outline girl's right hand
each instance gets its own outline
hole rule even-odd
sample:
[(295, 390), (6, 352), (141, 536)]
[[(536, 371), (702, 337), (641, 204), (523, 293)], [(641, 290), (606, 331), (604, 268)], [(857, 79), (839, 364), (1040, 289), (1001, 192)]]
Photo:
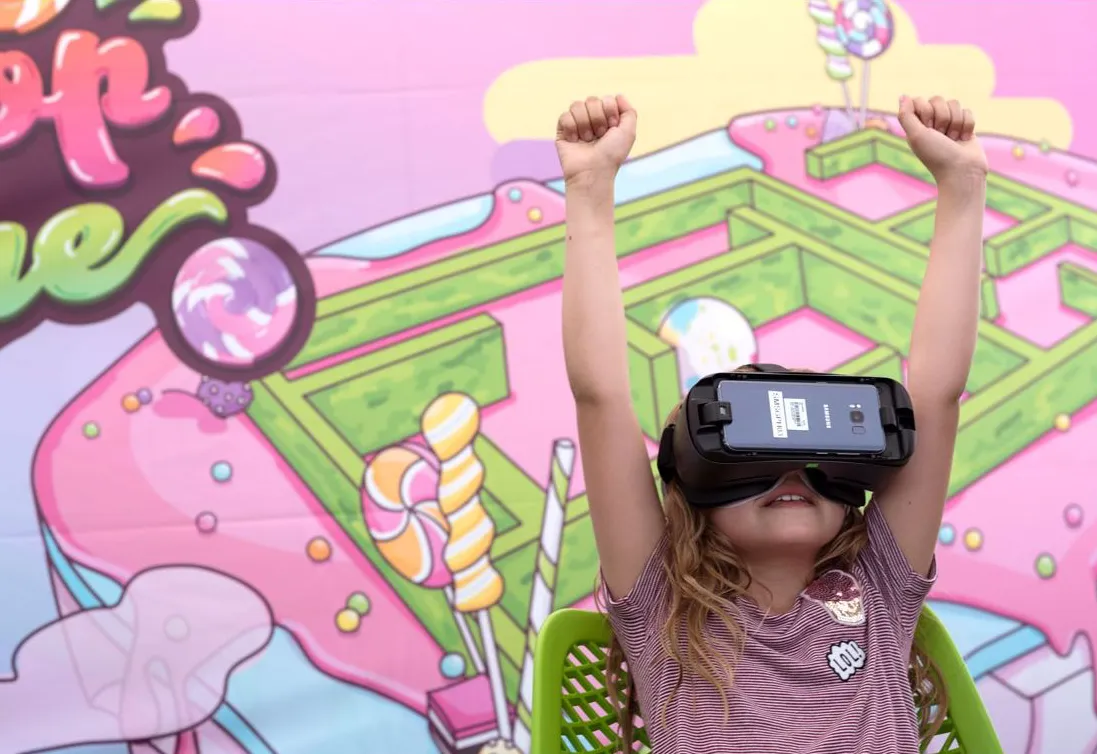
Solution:
[(586, 181), (613, 180), (620, 165), (627, 159), (636, 136), (636, 112), (623, 95), (602, 98), (590, 97), (584, 102), (576, 102), (560, 116), (557, 126), (556, 144), (565, 182), (569, 184)]

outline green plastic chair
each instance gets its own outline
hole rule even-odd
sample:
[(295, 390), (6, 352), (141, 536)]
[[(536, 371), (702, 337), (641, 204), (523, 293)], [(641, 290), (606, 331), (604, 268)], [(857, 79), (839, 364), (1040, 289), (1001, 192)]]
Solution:
[[(606, 692), (604, 670), (611, 629), (604, 614), (565, 608), (550, 615), (538, 635), (535, 656), (532, 734), (532, 754), (556, 754), (571, 753), (610, 754), (617, 752), (616, 719)], [(938, 666), (949, 696), (948, 715), (938, 734), (922, 751), (937, 754), (1002, 754), (1001, 746), (962, 657), (940, 621), (929, 608), (925, 606), (917, 629), (920, 640)], [(650, 752), (649, 743), (642, 727), (638, 727), (635, 738), (640, 742), (639, 752)]]

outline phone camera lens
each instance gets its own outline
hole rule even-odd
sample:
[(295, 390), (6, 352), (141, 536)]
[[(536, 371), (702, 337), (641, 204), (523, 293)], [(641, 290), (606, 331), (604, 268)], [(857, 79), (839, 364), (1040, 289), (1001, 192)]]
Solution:
[(863, 412), (859, 410), (852, 410), (849, 415), (851, 420), (853, 424), (862, 424), (865, 418)]

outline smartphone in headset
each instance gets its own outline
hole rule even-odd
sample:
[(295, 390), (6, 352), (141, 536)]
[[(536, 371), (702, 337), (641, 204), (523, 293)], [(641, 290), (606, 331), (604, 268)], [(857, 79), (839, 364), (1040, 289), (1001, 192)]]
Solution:
[(730, 404), (732, 421), (723, 426), (723, 442), (729, 450), (743, 451), (790, 450), (847, 453), (880, 453), (886, 449), (886, 439), (880, 415), (880, 399), (875, 385), (805, 381), (769, 381), (752, 380), (722, 380), (717, 387), (717, 400)]

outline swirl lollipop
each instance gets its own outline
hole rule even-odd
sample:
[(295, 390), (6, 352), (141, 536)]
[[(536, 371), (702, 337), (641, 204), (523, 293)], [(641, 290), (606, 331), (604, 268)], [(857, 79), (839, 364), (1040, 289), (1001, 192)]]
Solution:
[(836, 31), (838, 39), (850, 54), (863, 60), (863, 67), (861, 101), (861, 123), (866, 122), (869, 81), (869, 61), (883, 54), (893, 41), (894, 34), (893, 17), (885, 0), (842, 0), (836, 16)]
[(386, 562), (404, 578), (423, 587), (445, 589), (457, 625), (474, 665), (480, 673), (484, 671), (483, 660), (469, 630), (467, 616), (453, 608), (452, 584), (453, 578), (443, 554), (449, 541), (450, 527), (437, 501), (439, 480), (437, 460), (428, 450), (412, 444), (387, 448), (378, 453), (367, 467), (364, 475), (361, 494), (366, 527)]
[(366, 526), (383, 558), (401, 575), (413, 583), (430, 588), (442, 588), (452, 583), (452, 575), (447, 567), (442, 554), (449, 537), (449, 526), (437, 503), (438, 472), (424, 451), (413, 446), (394, 446), (382, 450), (367, 467), (362, 490), (362, 501)]
[(843, 0), (836, 18), (836, 30), (838, 38), (848, 53), (863, 60), (870, 60), (879, 56), (889, 47), (893, 39), (893, 18), (885, 0)]
[(250, 365), (271, 353), (288, 337), (297, 316), (297, 288), (288, 268), (271, 249), (256, 241), (244, 238), (221, 238), (203, 246), (191, 254), (179, 270), (173, 286), (172, 304), (175, 320), (184, 339), (193, 350), (204, 358), (217, 364)]

